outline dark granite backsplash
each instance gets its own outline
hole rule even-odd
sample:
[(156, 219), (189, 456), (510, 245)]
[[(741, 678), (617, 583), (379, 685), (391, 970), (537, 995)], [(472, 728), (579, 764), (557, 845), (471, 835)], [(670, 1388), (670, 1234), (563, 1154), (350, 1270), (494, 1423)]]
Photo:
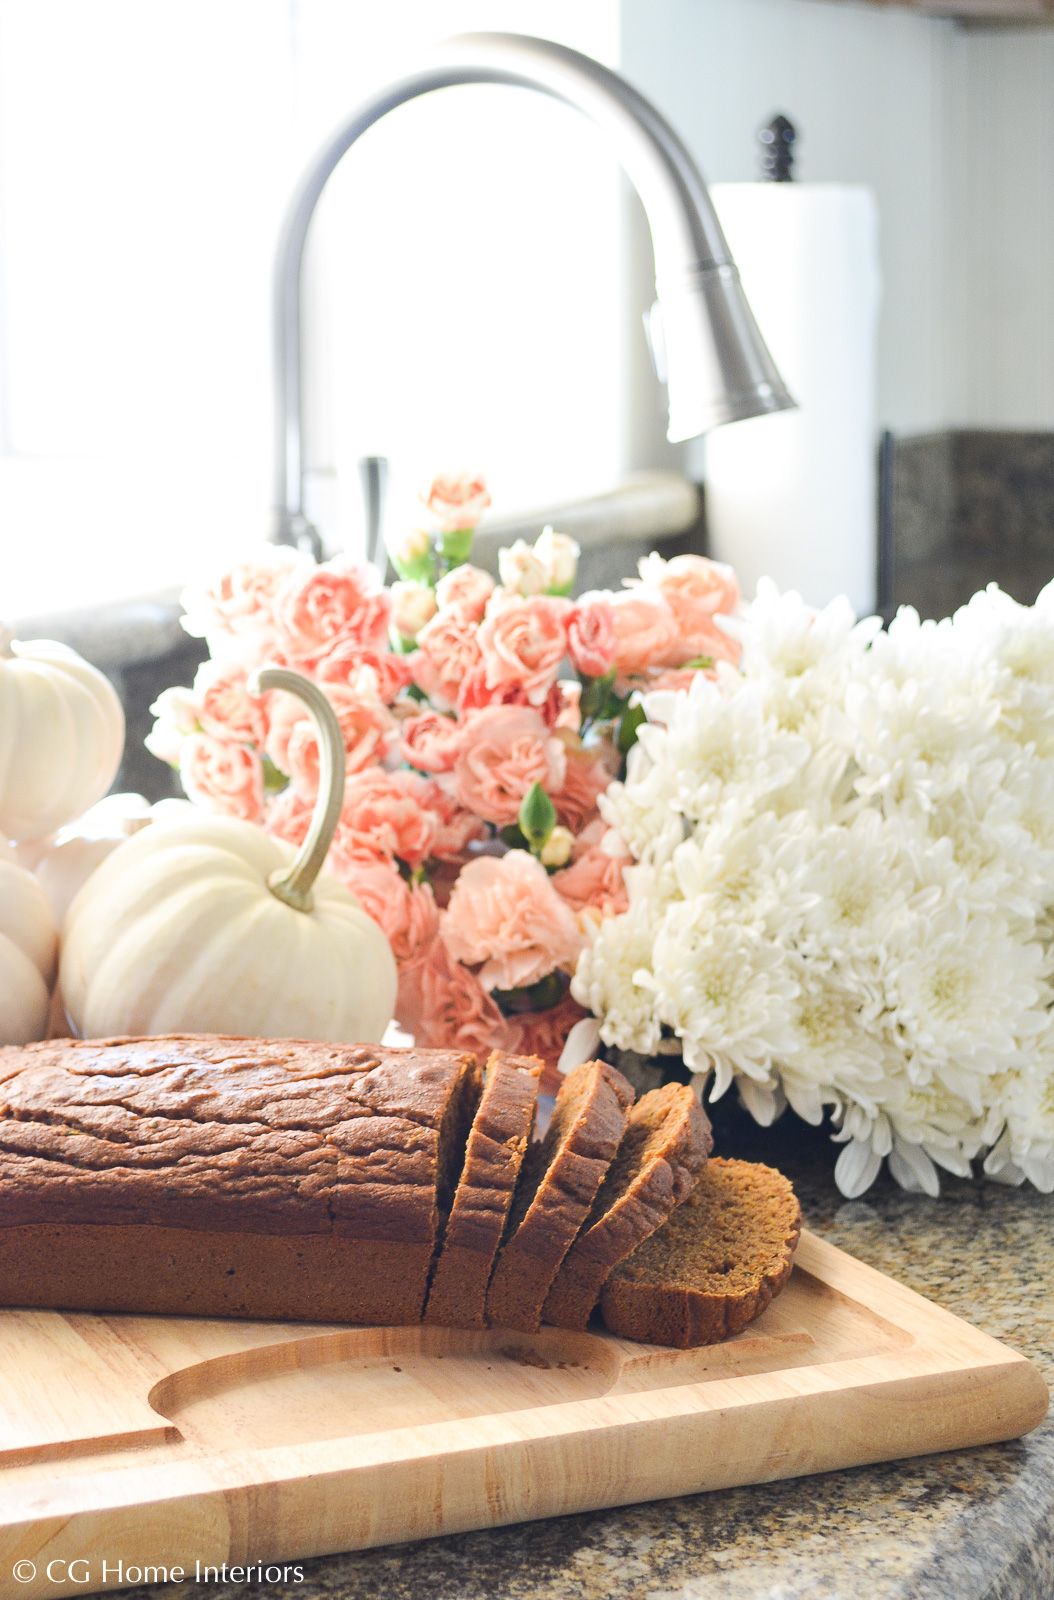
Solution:
[(896, 439), (893, 445), (889, 553), (880, 585), (884, 613), (891, 615), (899, 605), (913, 604), (923, 617), (943, 617), (967, 601), (974, 592), (993, 580), (1022, 603), (1032, 603), (1041, 588), (1054, 577), (1054, 432), (954, 430)]

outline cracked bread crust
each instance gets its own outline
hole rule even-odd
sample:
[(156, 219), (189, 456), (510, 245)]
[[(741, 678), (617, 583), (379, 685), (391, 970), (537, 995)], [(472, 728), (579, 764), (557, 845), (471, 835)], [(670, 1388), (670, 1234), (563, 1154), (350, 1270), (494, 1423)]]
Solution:
[(484, 1328), (487, 1288), (534, 1121), (542, 1062), (537, 1058), (512, 1057), (494, 1051), (488, 1064), (484, 1088), (468, 1140), (464, 1166), (434, 1272), (424, 1319), (427, 1324)]
[(577, 1067), (564, 1078), (545, 1140), (529, 1149), (507, 1224), (506, 1236), (488, 1291), (486, 1314), (490, 1324), (531, 1332), (540, 1326), (542, 1307), (555, 1274), (588, 1213), (620, 1143), (635, 1091), (622, 1074), (608, 1064), (593, 1061)]
[[(268, 1249), (267, 1240), (315, 1239), (326, 1260), (346, 1240), (351, 1281), (343, 1302), (347, 1320), (414, 1321), (421, 1315), (440, 1211), (449, 1204), (481, 1082), (473, 1057), (442, 1051), (397, 1051), (368, 1046), (181, 1035), (143, 1040), (61, 1041), (0, 1049), (0, 1242), (43, 1225), (69, 1229), (90, 1252), (95, 1239), (105, 1260), (138, 1259), (135, 1232), (147, 1249), (162, 1229), (176, 1235), (189, 1262), (203, 1240), (223, 1254), (223, 1237), (259, 1239), (255, 1265), (241, 1245), (235, 1274), (252, 1283), (253, 1315), (290, 1316), (277, 1271), (280, 1248)], [(369, 1243), (398, 1258), (400, 1282), (380, 1297), (389, 1314), (377, 1317), (377, 1296), (354, 1262), (355, 1249)], [(9, 1264), (0, 1271), (0, 1303), (11, 1304), (17, 1278), (21, 1304), (60, 1304), (46, 1278), (33, 1290)], [(130, 1280), (122, 1291), (100, 1280), (94, 1292), (124, 1295), (120, 1309), (144, 1309), (153, 1287)], [(208, 1314), (245, 1314), (224, 1309), (222, 1294)], [(277, 1309), (260, 1309), (273, 1291)]]
[(584, 1330), (604, 1283), (612, 1269), (661, 1226), (689, 1194), (713, 1147), (710, 1121), (688, 1085), (671, 1083), (644, 1095), (630, 1110), (626, 1131), (583, 1228), (562, 1263), (546, 1299), (542, 1320), (569, 1329)]

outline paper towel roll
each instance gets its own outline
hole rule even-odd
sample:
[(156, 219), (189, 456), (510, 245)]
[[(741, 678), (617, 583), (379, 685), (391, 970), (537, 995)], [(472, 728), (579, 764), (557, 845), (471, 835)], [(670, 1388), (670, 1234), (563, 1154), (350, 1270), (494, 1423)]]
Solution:
[(819, 605), (846, 593), (860, 615), (874, 610), (876, 585), (875, 426), (875, 361), (880, 282), (877, 254), (877, 205), (870, 189), (835, 184), (714, 184), (711, 194), (758, 323), (799, 410), (727, 425), (711, 432), (704, 441), (707, 515), (712, 555), (735, 566), (746, 597), (753, 596), (758, 577), (770, 575), (782, 589), (797, 588), (810, 603)]

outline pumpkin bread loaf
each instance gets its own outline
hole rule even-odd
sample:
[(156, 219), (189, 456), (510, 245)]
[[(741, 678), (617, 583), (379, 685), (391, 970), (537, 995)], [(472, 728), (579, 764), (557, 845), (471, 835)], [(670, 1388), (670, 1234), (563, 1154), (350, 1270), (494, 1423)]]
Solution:
[(562, 1263), (546, 1299), (542, 1320), (565, 1328), (584, 1330), (602, 1287), (612, 1269), (660, 1227), (689, 1194), (713, 1146), (710, 1122), (688, 1085), (672, 1083), (648, 1093), (630, 1110), (627, 1126), (617, 1152), (583, 1228)]
[(787, 1179), (769, 1167), (736, 1160), (710, 1160), (688, 1198), (655, 1233), (612, 1271), (601, 1292), (600, 1307), (605, 1326), (616, 1335), (641, 1342), (686, 1348), (718, 1342), (736, 1333), (764, 1311), (789, 1278), (801, 1224), (800, 1206)]
[(482, 1095), (469, 1135), (464, 1164), (431, 1283), (424, 1320), (429, 1324), (484, 1328), (487, 1289), (513, 1195), (533, 1127), (542, 1062), (537, 1058), (519, 1058), (495, 1052), (488, 1063)]
[(450, 1207), (481, 1085), (474, 1057), (449, 1052), (204, 1036), (175, 1036), (140, 1040), (60, 1041), (0, 1050), (0, 1305), (397, 1324), (421, 1319), (440, 1213)]
[(528, 1150), (506, 1226), (505, 1238), (488, 1291), (486, 1312), (488, 1323), (532, 1332), (539, 1327), (543, 1305), (557, 1270), (589, 1212), (622, 1138), (634, 1091), (622, 1074), (606, 1063), (590, 1062), (575, 1068), (563, 1081), (545, 1138)]

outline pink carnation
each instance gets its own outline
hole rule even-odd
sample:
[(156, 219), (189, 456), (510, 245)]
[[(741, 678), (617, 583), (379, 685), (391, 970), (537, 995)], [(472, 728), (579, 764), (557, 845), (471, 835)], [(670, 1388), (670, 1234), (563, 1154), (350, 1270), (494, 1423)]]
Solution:
[[(336, 714), (344, 741), (346, 756), (346, 773), (350, 775), (384, 757), (394, 737), (395, 723), (389, 711), (379, 700), (358, 694), (354, 690), (331, 682), (322, 686)], [(278, 770), (288, 774), (296, 788), (308, 796), (317, 793), (319, 774), (319, 754), (314, 726), (303, 704), (296, 697), (282, 693), (273, 712), (266, 753)]]
[(520, 1013), (514, 1019), (519, 1031), (515, 1054), (539, 1057), (545, 1064), (538, 1088), (542, 1094), (556, 1094), (562, 1082), (558, 1069), (558, 1064), (571, 1028), (590, 1013), (568, 994), (557, 1005), (545, 1011)]
[(249, 671), (278, 652), (278, 633), (274, 608), (279, 593), (295, 573), (314, 570), (310, 558), (287, 547), (269, 546), (255, 559), (237, 564), (212, 585), (199, 589), (188, 589), (181, 598), (187, 613), (182, 622), (187, 632), (206, 639), (213, 658), (238, 661)]
[(306, 837), (314, 811), (314, 800), (301, 794), (290, 785), (275, 798), (268, 809), (265, 826), (267, 833), (299, 847)]
[(621, 680), (643, 676), (650, 667), (662, 667), (681, 664), (684, 659), (683, 644), (672, 612), (660, 595), (637, 588), (614, 596), (616, 645), (615, 664)]
[(462, 682), (481, 659), (477, 625), (456, 610), (441, 611), (420, 633), (417, 638), (418, 650), (409, 657), (415, 681), (421, 689), (443, 709), (448, 709), (457, 704)]
[(576, 834), (596, 817), (598, 797), (608, 789), (612, 779), (612, 774), (599, 754), (584, 748), (576, 734), (568, 730), (562, 730), (560, 736), (566, 752), (564, 783), (556, 790), (549, 791), (560, 823)]
[(412, 681), (412, 671), (407, 657), (392, 652), (363, 649), (351, 640), (340, 640), (315, 664), (314, 677), (319, 684), (338, 683), (355, 689), (360, 693), (371, 694), (389, 706)]
[(576, 842), (574, 858), (569, 866), (553, 874), (551, 881), (553, 887), (577, 913), (595, 911), (601, 918), (620, 914), (628, 910), (628, 901), (622, 869), (632, 864), (632, 858), (622, 846), (614, 856), (603, 846), (615, 844), (618, 837), (599, 821), (592, 824)]
[(460, 805), (455, 795), (447, 792), (438, 781), (427, 782), (421, 793), (421, 801), (435, 817), (436, 831), (431, 850), (432, 857), (439, 862), (458, 861), (471, 843), (484, 835), (484, 823), (480, 817)]
[(417, 1046), (468, 1051), (485, 1059), (494, 1048), (515, 1052), (520, 1032), (504, 1018), (472, 973), (451, 957), (442, 940), (436, 939), (423, 959), (414, 962), (400, 972), (396, 1017), (399, 1025), (414, 1036)]
[(180, 777), (183, 788), (191, 801), (210, 811), (257, 823), (263, 820), (263, 769), (259, 756), (242, 744), (200, 733), (187, 736), (183, 742), (180, 754)]
[(500, 606), (489, 611), (478, 632), (478, 641), (485, 668), (487, 687), (494, 688), (507, 683), (523, 688), (531, 705), (541, 705), (548, 695), (567, 650), (567, 618), (572, 608), (570, 602), (562, 598), (537, 595), (504, 600)]
[(686, 636), (710, 625), (716, 613), (731, 614), (739, 603), (740, 590), (732, 568), (695, 554), (683, 554), (666, 561), (653, 555), (641, 562), (642, 579), (646, 586), (656, 588), (670, 606), (679, 627)]
[(463, 868), (441, 922), (441, 935), (454, 958), (468, 965), (483, 964), (478, 977), (485, 990), (530, 987), (558, 967), (572, 969), (584, 944), (571, 910), (552, 887), (545, 868), (529, 853), (514, 849), (501, 858), (481, 856)]
[(281, 652), (291, 664), (311, 666), (340, 643), (350, 643), (360, 649), (383, 652), (387, 644), (391, 604), (390, 593), (378, 587), (374, 572), (369, 568), (344, 561), (333, 561), (293, 573), (277, 598), (275, 610)]
[(584, 677), (597, 678), (606, 676), (614, 666), (616, 651), (616, 612), (610, 600), (600, 595), (582, 597), (574, 607), (568, 620), (568, 652), (575, 669)]
[(439, 911), (431, 888), (424, 884), (411, 887), (387, 861), (350, 857), (341, 862), (340, 880), (357, 898), (365, 911), (382, 929), (400, 966), (423, 955), (436, 937), (439, 927)]
[(407, 771), (388, 772), (370, 767), (348, 779), (341, 819), (333, 845), (336, 875), (343, 878), (346, 862), (356, 857), (399, 858), (415, 869), (429, 856), (438, 830), (437, 820), (423, 802), (428, 789), (426, 781)]
[(463, 723), (462, 746), (453, 770), (453, 781), (458, 799), (466, 809), (499, 826), (515, 822), (523, 798), (536, 780), (551, 794), (563, 786), (566, 768), (565, 750), (559, 738), (553, 737), (537, 712), (526, 706), (493, 706), (471, 714)]
[(466, 472), (458, 474), (442, 474), (435, 477), (428, 489), (420, 497), (434, 519), (440, 532), (452, 532), (474, 528), (491, 502), (491, 498), (482, 475), (472, 476)]
[(461, 748), (463, 728), (449, 717), (433, 711), (425, 711), (402, 722), (402, 753), (405, 760), (412, 766), (429, 773), (444, 773), (452, 770)]
[(268, 705), (273, 696), (253, 697), (246, 688), (247, 672), (239, 663), (211, 659), (200, 666), (195, 677), (193, 692), (197, 700), (197, 716), (203, 730), (217, 739), (237, 742), (263, 747), (268, 733)]
[(436, 596), (440, 607), (445, 610), (454, 608), (467, 620), (478, 623), (482, 620), (487, 603), (496, 586), (493, 577), (488, 573), (468, 563), (463, 563), (445, 575), (436, 585)]

